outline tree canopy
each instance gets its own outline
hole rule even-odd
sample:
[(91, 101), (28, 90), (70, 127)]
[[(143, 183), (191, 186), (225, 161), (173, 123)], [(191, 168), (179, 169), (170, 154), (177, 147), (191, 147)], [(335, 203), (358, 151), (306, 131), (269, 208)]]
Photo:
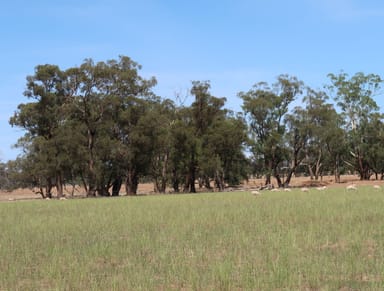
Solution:
[(384, 169), (382, 144), (384, 140), (383, 116), (374, 98), (379, 91), (382, 80), (378, 75), (358, 73), (351, 77), (344, 73), (329, 75), (330, 83), (321, 90), (311, 89), (294, 76), (280, 75), (273, 84), (259, 82), (249, 90), (238, 94), (242, 101), (242, 112), (236, 112), (226, 109), (227, 98), (212, 96), (210, 81), (192, 81), (190, 93), (194, 100), (190, 105), (178, 104), (172, 98), (154, 95), (153, 89), (157, 82), (155, 77), (147, 79), (140, 76), (141, 66), (126, 56), (121, 56), (117, 59), (96, 63), (91, 59), (87, 59), (79, 66), (63, 70), (56, 65), (37, 65), (33, 75), (27, 77), (25, 96), (28, 102), (20, 104), (10, 120), (10, 125), (22, 128), (25, 134), (16, 144), (24, 151), (17, 159), (0, 165), (0, 188), (11, 189), (18, 187), (32, 187), (44, 197), (51, 197), (54, 191), (58, 197), (62, 196), (65, 185), (81, 185), (89, 196), (116, 196), (123, 191), (127, 195), (137, 195), (138, 183), (152, 181), (156, 192), (197, 192), (196, 187), (212, 190), (224, 191), (227, 186), (240, 184), (243, 180), (253, 176), (264, 176), (266, 185), (274, 184), (278, 187), (288, 187), (293, 175), (308, 175), (313, 179), (320, 179), (323, 174), (333, 174), (338, 182), (341, 174), (348, 171), (358, 173), (362, 179), (383, 177)]

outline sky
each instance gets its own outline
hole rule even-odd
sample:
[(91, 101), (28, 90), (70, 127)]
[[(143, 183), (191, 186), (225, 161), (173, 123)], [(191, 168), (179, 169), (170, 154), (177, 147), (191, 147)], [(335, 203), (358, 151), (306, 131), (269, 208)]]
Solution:
[[(9, 118), (16, 112), (18, 104), (30, 102), (23, 94), (26, 87), (26, 76), (33, 75), (36, 65), (51, 64), (57, 65), (62, 69), (81, 65), (85, 58), (92, 58), (95, 62), (116, 59), (121, 55), (128, 56), (142, 66), (140, 75), (147, 78), (154, 76), (159, 81), (153, 91), (161, 97), (174, 99), (179, 95), (182, 102), (189, 103), (192, 99), (189, 92), (193, 80), (210, 81), (212, 95), (227, 98), (226, 108), (241, 111), (242, 100), (236, 95), (241, 91), (249, 91), (254, 84), (263, 81), (272, 84), (281, 73), (295, 76), (307, 85), (319, 90), (330, 81), (326, 74), (345, 72), (352, 76), (358, 72), (378, 74), (384, 78), (383, 54), (384, 42), (384, 0), (182, 0), (65, 0), (13, 0), (1, 2), (0, 13), (0, 161), (14, 160), (21, 151), (12, 147), (24, 133), (20, 128), (14, 128), (9, 125)], [(384, 111), (384, 100), (382, 96), (375, 100)]]

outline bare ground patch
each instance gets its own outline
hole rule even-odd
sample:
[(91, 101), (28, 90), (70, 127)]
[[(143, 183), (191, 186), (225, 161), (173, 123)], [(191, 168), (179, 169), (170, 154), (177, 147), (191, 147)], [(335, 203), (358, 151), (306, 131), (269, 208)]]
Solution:
[[(291, 180), (290, 187), (317, 187), (321, 186), (334, 187), (345, 187), (350, 184), (363, 185), (379, 185), (384, 187), (384, 181), (373, 180), (365, 181), (361, 181), (357, 176), (353, 175), (345, 175), (341, 177), (341, 183), (334, 183), (334, 176), (325, 176), (317, 181), (312, 180), (308, 177), (296, 177)], [(18, 189), (10, 192), (0, 191), (0, 201), (30, 200), (33, 199), (42, 199), (41, 195), (37, 194), (31, 189)], [(255, 188), (259, 187), (265, 184), (265, 179), (251, 179), (247, 182), (244, 182), (238, 189), (245, 188), (243, 189)], [(149, 194), (153, 193), (153, 183), (143, 183), (139, 185), (138, 190), (138, 194)], [(77, 188), (74, 192), (74, 197), (85, 197), (85, 192), (82, 188)], [(71, 197), (72, 190), (70, 186), (65, 192), (65, 197)], [(204, 189), (197, 190), (200, 191), (204, 191)], [(122, 190), (121, 195), (124, 195)]]

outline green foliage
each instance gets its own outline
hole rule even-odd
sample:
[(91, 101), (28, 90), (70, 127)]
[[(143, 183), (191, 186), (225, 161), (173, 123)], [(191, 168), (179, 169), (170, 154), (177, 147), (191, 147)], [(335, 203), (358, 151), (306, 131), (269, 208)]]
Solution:
[(287, 153), (285, 145), (284, 136), (286, 132), (286, 121), (284, 118), (289, 109), (289, 105), (293, 102), (302, 91), (303, 83), (296, 78), (285, 75), (281, 75), (271, 87), (264, 83), (258, 83), (251, 90), (246, 93), (240, 91), (239, 95), (243, 100), (243, 109), (248, 119), (253, 143), (252, 152), (255, 157), (263, 161), (263, 171), (266, 176), (266, 184), (271, 184), (271, 175), (275, 175), (279, 187), (283, 185), (279, 177), (279, 164), (284, 160)]
[[(226, 98), (211, 96), (209, 81), (193, 81), (190, 93), (195, 99), (190, 106), (178, 106), (171, 100), (158, 97), (151, 91), (156, 84), (156, 78), (145, 79), (138, 74), (142, 66), (125, 56), (121, 56), (117, 59), (96, 63), (91, 59), (86, 59), (80, 66), (62, 70), (56, 65), (37, 65), (33, 76), (27, 76), (27, 88), (24, 94), (30, 102), (19, 105), (9, 124), (25, 129), (25, 134), (16, 145), (23, 149), (23, 155), (12, 165), (4, 170), (11, 173), (1, 180), (10, 189), (22, 184), (37, 188), (41, 195), (51, 197), (54, 187), (58, 196), (63, 195), (63, 185), (68, 184), (82, 184), (88, 196), (102, 196), (119, 195), (123, 184), (127, 195), (136, 195), (139, 180), (153, 180), (155, 192), (164, 193), (169, 186), (176, 192), (196, 192), (196, 182), (202, 187), (222, 191), (227, 184), (237, 184), (252, 174), (266, 177), (266, 184), (271, 184), (271, 177), (275, 177), (279, 187), (288, 186), (292, 175), (304, 169), (316, 180), (323, 172), (333, 172), (337, 181), (343, 169), (358, 171), (362, 179), (367, 179), (373, 174), (377, 177), (384, 174), (384, 165), (380, 162), (383, 124), (383, 118), (373, 98), (380, 88), (382, 80), (378, 75), (358, 73), (350, 78), (344, 72), (338, 75), (330, 74), (331, 85), (327, 86), (341, 110), (337, 112), (333, 104), (327, 103), (328, 97), (326, 93), (308, 88), (294, 76), (280, 75), (272, 85), (263, 82), (257, 83), (250, 91), (238, 93), (243, 101), (243, 113), (235, 113), (225, 108)], [(300, 96), (305, 106), (293, 106)]]
[(287, 120), (291, 127), (287, 134), (294, 142), (292, 148), (294, 149), (302, 146), (302, 150), (298, 158), (305, 164), (311, 178), (317, 180), (322, 173), (327, 172), (333, 172), (338, 181), (340, 173), (340, 164), (345, 155), (346, 148), (345, 143), (345, 139), (342, 128), (343, 123), (340, 117), (331, 103), (327, 103), (328, 97), (325, 92), (319, 91), (315, 91), (311, 88), (307, 88), (306, 93), (303, 97), (304, 108), (300, 106), (295, 108)]
[(366, 75), (360, 72), (355, 74), (354, 76), (348, 79), (348, 74), (342, 72), (338, 75), (331, 74), (327, 75), (330, 79), (332, 84), (327, 87), (335, 94), (333, 98), (337, 101), (337, 105), (341, 108), (343, 116), (347, 122), (348, 128), (355, 130), (361, 125), (368, 120), (371, 113), (377, 112), (379, 108), (373, 98), (380, 88), (382, 81), (379, 75), (371, 74)]
[(226, 183), (233, 184), (238, 184), (242, 179), (246, 178), (246, 172), (241, 170), (246, 163), (244, 155), (244, 146), (247, 139), (246, 134), (246, 128), (243, 118), (234, 116), (231, 112), (223, 108), (226, 99), (212, 96), (209, 92), (210, 86), (209, 82), (192, 82), (191, 94), (195, 95), (195, 100), (191, 106), (191, 112), (192, 122), (190, 123), (192, 131), (194, 135), (192, 143), (194, 146), (190, 161), (189, 170), (190, 182), (189, 189), (194, 193), (194, 176), (199, 179), (200, 185), (210, 189), (212, 180), (220, 191), (224, 190)]
[(151, 90), (157, 84), (154, 78), (146, 80), (139, 75), (138, 71), (141, 67), (129, 58), (122, 56), (117, 60), (96, 63), (91, 59), (87, 59), (79, 66), (62, 71), (59, 67), (51, 65), (37, 66), (34, 76), (27, 76), (27, 90), (24, 94), (34, 102), (19, 105), (18, 109), (10, 121), (11, 125), (20, 127), (26, 131), (25, 136), (19, 141), (18, 146), (23, 148), (25, 153), (20, 159), (20, 171), (26, 174), (13, 176), (28, 180), (31, 187), (37, 187), (43, 196), (52, 196), (52, 189), (56, 188), (58, 196), (62, 195), (63, 185), (67, 183), (75, 184), (81, 182), (89, 196), (106, 196), (118, 194), (123, 183), (127, 194), (136, 194), (139, 180), (150, 177), (154, 182), (156, 191), (165, 192), (167, 185), (172, 185), (176, 192), (181, 185), (186, 191), (194, 192), (194, 182), (198, 173), (210, 180), (215, 180), (222, 191), (226, 181), (240, 182), (240, 176), (245, 177), (244, 171), (229, 169), (229, 159), (234, 167), (240, 168), (239, 163), (245, 163), (242, 151), (245, 130), (240, 118), (236, 122), (240, 130), (238, 143), (226, 143), (228, 152), (234, 156), (224, 158), (223, 149), (211, 153), (220, 159), (214, 168), (205, 165), (211, 163), (206, 151), (204, 159), (202, 147), (209, 134), (216, 133), (213, 142), (223, 143), (223, 138), (217, 135), (233, 134), (227, 131), (233, 130), (231, 118), (223, 107), (226, 99), (211, 96), (209, 92), (209, 82), (193, 82), (191, 92), (196, 97), (194, 103), (189, 107), (177, 107), (172, 101), (155, 96)]
[[(338, 75), (330, 74), (331, 84), (327, 86), (341, 111), (339, 114), (333, 104), (326, 101), (330, 98), (325, 92), (304, 88), (303, 83), (294, 78), (286, 76), (280, 76), (275, 84), (271, 86), (265, 83), (259, 83), (251, 90), (246, 93), (240, 91), (239, 95), (243, 100), (243, 109), (247, 117), (250, 133), (253, 168), (258, 176), (266, 175), (266, 184), (271, 183), (270, 176), (275, 176), (278, 186), (288, 186), (291, 176), (298, 168), (302, 169), (306, 168), (311, 178), (316, 179), (324, 172), (333, 172), (337, 182), (340, 178), (340, 173), (348, 169), (353, 172), (357, 171), (362, 179), (369, 179), (374, 172), (376, 178), (383, 173), (381, 162), (377, 162), (381, 154), (380, 146), (381, 142), (380, 136), (383, 116), (378, 112), (379, 108), (373, 98), (379, 91), (382, 81), (379, 75), (358, 73), (350, 78), (344, 72)], [(302, 102), (306, 106), (288, 106), (302, 93)], [(281, 172), (288, 174), (284, 183), (281, 179)]]
[(369, 158), (369, 152), (374, 144), (366, 144), (367, 140), (365, 137), (367, 128), (378, 119), (384, 118), (378, 112), (379, 108), (373, 98), (379, 91), (382, 81), (380, 76), (372, 74), (366, 75), (362, 73), (357, 73), (350, 78), (345, 72), (338, 75), (328, 74), (332, 84), (328, 87), (334, 94), (334, 98), (341, 110), (341, 114), (345, 121), (347, 138), (349, 142), (351, 156), (348, 162), (352, 169), (357, 171), (362, 179), (369, 179), (372, 173)]
[(0, 190), (7, 190), (12, 188), (12, 181), (10, 177), (10, 171), (7, 164), (3, 163), (0, 163)]

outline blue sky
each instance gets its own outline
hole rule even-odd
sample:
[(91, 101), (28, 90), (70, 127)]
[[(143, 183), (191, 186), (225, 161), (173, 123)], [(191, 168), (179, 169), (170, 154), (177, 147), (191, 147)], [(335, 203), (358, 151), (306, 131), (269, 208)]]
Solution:
[[(315, 89), (321, 89), (324, 84), (328, 83), (327, 74), (344, 71), (351, 75), (357, 72), (374, 73), (384, 77), (383, 57), (384, 37), (384, 1), (374, 0), (207, 0), (143, 0), (137, 1), (125, 0), (68, 0), (64, 1), (44, 0), (13, 0), (1, 2), (0, 18), (0, 161), (14, 159), (20, 151), (10, 148), (23, 133), (20, 129), (11, 127), (8, 122), (19, 104), (29, 100), (23, 96), (26, 76), (34, 73), (35, 66), (48, 63), (57, 65), (64, 69), (81, 64), (85, 58), (91, 58), (98, 62), (116, 58), (120, 55), (126, 55), (142, 65), (141, 75), (145, 77), (155, 76), (159, 82), (154, 91), (162, 97), (173, 98), (178, 94), (185, 97), (187, 102), (191, 101), (188, 91), (192, 80), (210, 80), (212, 95), (228, 98), (226, 107), (239, 111), (242, 104), (236, 93), (250, 90), (252, 85), (261, 81), (273, 82), (279, 74), (294, 75)], [(384, 101), (377, 99), (379, 106), (384, 110)]]

